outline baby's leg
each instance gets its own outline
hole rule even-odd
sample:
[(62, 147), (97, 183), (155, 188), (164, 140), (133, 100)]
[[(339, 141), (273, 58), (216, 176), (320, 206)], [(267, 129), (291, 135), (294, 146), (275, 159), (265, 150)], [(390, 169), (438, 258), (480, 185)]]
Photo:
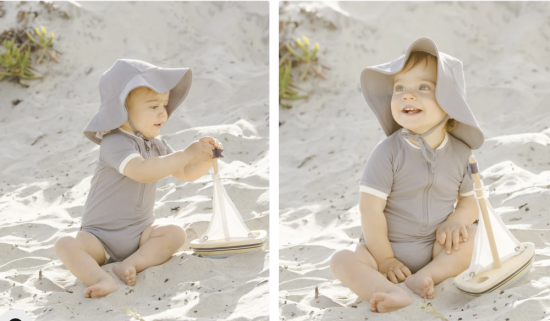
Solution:
[(440, 245), (437, 241), (434, 243), (432, 261), (423, 268), (413, 275), (409, 276), (406, 281), (406, 285), (414, 292), (425, 299), (433, 299), (434, 290), (434, 286), (444, 281), (449, 278), (454, 277), (467, 270), (471, 262), (477, 226), (470, 226), (468, 229), (468, 239), (465, 243), (461, 234), (459, 237), (459, 250), (452, 249), (451, 254), (447, 254), (445, 246)]
[(186, 234), (182, 227), (173, 224), (161, 226), (151, 224), (141, 234), (138, 250), (123, 261), (116, 265), (113, 269), (116, 275), (128, 285), (134, 285), (135, 281), (136, 273), (141, 271), (149, 267), (159, 265), (165, 262), (182, 247), (186, 240)]
[(98, 265), (105, 261), (104, 247), (96, 237), (84, 231), (78, 231), (76, 236), (68, 235), (59, 238), (55, 244), (54, 249), (57, 256), (74, 276), (90, 287), (85, 290), (85, 297), (94, 298), (101, 297), (117, 290), (118, 286), (117, 282), (106, 272)]
[(340, 281), (361, 298), (371, 303), (371, 310), (374, 312), (388, 312), (400, 309), (412, 304), (413, 300), (407, 292), (395, 284), (390, 281), (378, 271), (378, 265), (368, 250), (365, 244), (361, 243), (356, 246), (355, 251), (347, 249), (336, 252), (331, 259), (330, 266), (333, 273)]

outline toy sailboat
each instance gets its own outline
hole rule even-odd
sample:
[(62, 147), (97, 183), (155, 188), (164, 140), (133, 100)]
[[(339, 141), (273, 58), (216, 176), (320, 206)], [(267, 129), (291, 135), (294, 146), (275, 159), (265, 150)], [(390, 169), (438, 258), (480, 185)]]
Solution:
[(233, 254), (260, 251), (265, 249), (267, 234), (266, 230), (249, 230), (245, 224), (240, 214), (234, 204), (228, 196), (221, 182), (218, 172), (218, 165), (217, 158), (223, 157), (221, 149), (214, 149), (213, 164), (213, 213), (212, 219), (206, 231), (201, 237), (190, 242), (191, 247), (195, 253), (214, 258), (222, 258)]
[(520, 243), (508, 229), (496, 213), (488, 200), (488, 191), (484, 192), (484, 186), (479, 176), (479, 170), (473, 154), (469, 159), (472, 176), (474, 180), (475, 197), (478, 201), (479, 220), (478, 228), (476, 233), (472, 258), (470, 266), (467, 270), (455, 277), (454, 282), (459, 291), (468, 297), (473, 298), (495, 291), (509, 288), (528, 272), (534, 261), (535, 248), (533, 243), (529, 242)]

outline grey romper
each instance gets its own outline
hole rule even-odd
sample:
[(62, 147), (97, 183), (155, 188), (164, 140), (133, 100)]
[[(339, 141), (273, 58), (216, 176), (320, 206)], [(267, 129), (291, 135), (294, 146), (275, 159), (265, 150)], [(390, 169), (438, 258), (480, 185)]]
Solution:
[(154, 222), (155, 218), (153, 210), (156, 197), (157, 182), (145, 183), (138, 182), (128, 177), (123, 174), (124, 168), (131, 159), (140, 156), (145, 159), (172, 154), (174, 151), (165, 140), (157, 138), (156, 142), (165, 146), (160, 148), (150, 140), (145, 140), (130, 133), (120, 128), (116, 128), (103, 136), (101, 141), (99, 159), (91, 183), (91, 188), (84, 209), (81, 226), (81, 230), (90, 233), (99, 239), (110, 257), (109, 262), (115, 261), (119, 262), (124, 260), (138, 249), (140, 237), (145, 228)]
[[(443, 142), (434, 150), (437, 157), (435, 172), (431, 171), (430, 164), (423, 156), (420, 148), (402, 136), (402, 127), (377, 144), (368, 158), (360, 184), (360, 191), (388, 200), (384, 212), (387, 221), (388, 237), (395, 257), (415, 273), (431, 261), (433, 245), (436, 238), (435, 231), (454, 210), (458, 195), (467, 196), (474, 194), (473, 179), (468, 174), (468, 158), (472, 153), (468, 145), (456, 138), (452, 134), (446, 133)], [(359, 243), (365, 243), (362, 233)]]

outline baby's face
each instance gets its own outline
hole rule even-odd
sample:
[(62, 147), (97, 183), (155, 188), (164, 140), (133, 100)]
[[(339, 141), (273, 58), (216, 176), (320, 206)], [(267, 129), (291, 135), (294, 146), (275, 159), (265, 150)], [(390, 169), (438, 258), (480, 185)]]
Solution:
[(168, 103), (169, 96), (169, 92), (162, 94), (152, 92), (148, 92), (145, 90), (138, 90), (133, 92), (127, 102), (130, 115), (133, 124), (137, 131), (141, 132), (144, 136), (149, 138), (159, 136), (161, 128), (167, 120), (168, 116), (166, 108)]
[[(435, 90), (437, 78), (437, 64), (433, 61), (429, 60), (428, 66), (423, 60), (413, 68), (405, 72), (396, 74), (391, 103), (391, 109), (393, 117), (398, 124), (416, 134), (423, 134), (435, 126), (447, 115), (441, 108), (435, 98)], [(411, 112), (406, 112), (405, 109), (408, 106), (418, 109)]]

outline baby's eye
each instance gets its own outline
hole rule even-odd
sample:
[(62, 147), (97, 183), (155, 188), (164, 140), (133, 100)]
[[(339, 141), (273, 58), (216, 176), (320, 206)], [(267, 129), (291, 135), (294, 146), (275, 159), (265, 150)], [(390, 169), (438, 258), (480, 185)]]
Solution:
[(420, 88), (425, 87), (429, 89), (430, 88), (426, 85), (421, 85)]

